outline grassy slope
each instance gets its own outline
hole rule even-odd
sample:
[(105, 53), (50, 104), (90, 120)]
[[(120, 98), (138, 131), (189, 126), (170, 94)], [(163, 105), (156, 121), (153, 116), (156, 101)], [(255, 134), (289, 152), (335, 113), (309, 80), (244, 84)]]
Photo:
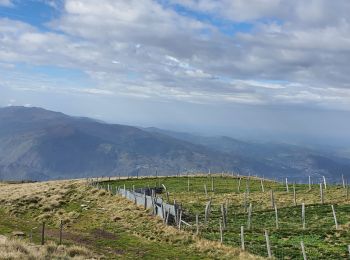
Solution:
[(161, 220), (153, 217), (146, 211), (119, 197), (109, 195), (102, 191), (86, 186), (84, 181), (61, 181), (57, 182), (50, 182), (26, 184), (0, 184), (0, 234), (8, 236), (14, 231), (22, 231), (27, 234), (26, 241), (28, 241), (29, 234), (33, 229), (33, 242), (38, 244), (40, 240), (40, 223), (45, 220), (47, 224), (47, 239), (57, 243), (59, 222), (62, 218), (65, 222), (64, 237), (64, 242), (67, 246), (79, 244), (90, 250), (96, 257), (111, 258), (134, 259), (138, 258), (147, 259), (156, 259), (160, 258), (173, 259), (254, 259), (257, 258), (231, 247), (224, 246), (218, 243), (195, 237), (188, 232), (178, 231), (171, 227), (164, 226)]
[[(310, 191), (308, 185), (296, 185), (297, 206), (294, 206), (292, 185), (289, 185), (289, 192), (286, 192), (285, 184), (264, 181), (265, 192), (261, 192), (261, 181), (252, 179), (249, 182), (250, 192), (247, 196), (247, 204), (252, 203), (253, 209), (251, 230), (245, 230), (246, 247), (252, 252), (266, 256), (265, 239), (263, 235), (265, 228), (269, 231), (273, 254), (277, 257), (301, 258), (300, 241), (304, 241), (309, 258), (328, 259), (340, 259), (348, 257), (347, 246), (350, 242), (350, 234), (348, 230), (350, 223), (350, 205), (346, 195), (346, 190), (339, 186), (328, 186), (324, 193), (325, 200), (324, 205), (320, 204), (320, 194), (319, 185), (313, 185)], [(182, 204), (188, 216), (186, 220), (193, 223), (195, 214), (199, 214), (201, 225), (201, 236), (214, 241), (218, 241), (220, 237), (219, 232), (219, 221), (221, 217), (220, 205), (227, 202), (229, 206), (228, 211), (228, 226), (224, 234), (224, 244), (240, 246), (240, 225), (247, 227), (247, 215), (244, 203), (245, 192), (247, 185), (247, 179), (242, 178), (239, 192), (238, 187), (239, 179), (228, 177), (214, 177), (214, 184), (215, 192), (211, 192), (211, 177), (190, 177), (190, 191), (188, 191), (188, 178), (170, 178), (122, 180), (110, 182), (112, 186), (125, 186), (129, 189), (141, 187), (165, 185), (170, 194), (170, 203), (175, 199)], [(209, 200), (211, 196), (213, 205), (209, 225), (203, 225), (205, 203)], [(277, 230), (275, 224), (275, 211), (271, 208), (270, 190), (273, 189), (278, 210), (279, 220), (279, 229)], [(302, 230), (301, 213), (301, 202), (306, 204), (306, 229)], [(339, 225), (339, 230), (335, 230), (335, 226), (332, 213), (331, 204), (334, 204)], [(204, 194), (204, 185), (207, 185), (208, 197)]]

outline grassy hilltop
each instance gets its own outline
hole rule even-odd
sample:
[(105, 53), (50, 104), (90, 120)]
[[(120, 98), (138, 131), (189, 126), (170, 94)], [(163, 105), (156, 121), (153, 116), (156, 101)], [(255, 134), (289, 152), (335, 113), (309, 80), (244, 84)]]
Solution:
[[(118, 196), (112, 196), (105, 191), (87, 186), (85, 180), (74, 180), (70, 181), (56, 181), (36, 183), (16, 184), (0, 184), (0, 253), (0, 259), (74, 259), (157, 259), (161, 258), (166, 259), (254, 259), (258, 258), (231, 246), (222, 245), (218, 242), (196, 237), (189, 231), (179, 231), (173, 227), (165, 226), (160, 219), (152, 216), (149, 212)], [(40, 246), (40, 236), (42, 221), (46, 221), (46, 246)], [(58, 245), (59, 229), (60, 220), (64, 220), (63, 239), (63, 246)], [(20, 239), (14, 238), (17, 231), (24, 232), (24, 237)]]
[[(220, 241), (220, 230), (219, 226), (222, 219), (221, 206), (227, 207), (227, 225), (223, 232), (223, 244), (237, 247), (241, 246), (240, 229), (244, 225), (245, 241), (245, 248), (250, 252), (263, 256), (267, 256), (266, 242), (264, 234), (266, 229), (269, 233), (272, 255), (279, 259), (302, 259), (302, 254), (300, 242), (303, 241), (308, 259), (345, 259), (349, 257), (348, 246), (350, 242), (350, 234), (348, 230), (350, 223), (350, 216), (349, 191), (341, 185), (327, 185), (326, 189), (322, 186), (324, 200), (322, 205), (320, 194), (320, 184), (311, 185), (311, 190), (308, 184), (294, 184), (296, 197), (295, 202), (293, 184), (288, 184), (289, 193), (285, 184), (271, 181), (244, 177), (218, 176), (213, 177), (207, 176), (197, 177), (191, 176), (178, 178), (174, 177), (120, 180), (108, 182), (103, 182), (104, 188), (108, 183), (110, 187), (123, 186), (130, 190), (134, 188), (160, 186), (165, 185), (169, 194), (169, 202), (173, 203), (174, 199), (181, 204), (184, 210), (184, 219), (193, 226), (182, 225), (187, 230), (194, 233), (196, 229), (195, 224), (195, 215), (199, 214), (200, 232), (200, 237), (215, 241)], [(208, 223), (204, 225), (204, 218), (205, 206), (210, 198), (212, 202), (211, 211)], [(271, 190), (273, 190), (274, 200), (277, 207), (278, 229), (276, 225), (276, 213), (271, 201)], [(305, 229), (303, 229), (302, 218), (302, 203), (305, 203)], [(331, 205), (334, 206), (339, 229), (336, 229)], [(248, 213), (250, 203), (252, 206), (251, 223), (248, 229)], [(162, 194), (163, 199), (167, 200), (167, 196)], [(208, 191), (206, 195), (204, 185)]]

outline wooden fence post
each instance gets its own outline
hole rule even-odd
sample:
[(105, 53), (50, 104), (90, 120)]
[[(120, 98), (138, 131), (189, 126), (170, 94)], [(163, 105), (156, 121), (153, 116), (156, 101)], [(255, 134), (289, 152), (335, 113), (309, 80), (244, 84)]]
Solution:
[(288, 178), (285, 178), (286, 192), (290, 192), (289, 191)]
[(297, 206), (296, 197), (296, 192), (295, 183), (293, 183), (293, 196), (294, 206)]
[(190, 190), (190, 178), (188, 176), (187, 189), (188, 193)]
[(342, 183), (344, 190), (345, 188), (345, 181), (343, 173), (342, 175)]
[(302, 224), (304, 230), (306, 227), (305, 212), (305, 203), (302, 203)]
[(311, 189), (311, 176), (308, 176), (309, 184), (309, 192)]
[(241, 239), (241, 248), (244, 252), (245, 249), (245, 245), (244, 234), (244, 226), (241, 226), (241, 231), (240, 235)]
[(320, 183), (320, 196), (321, 204), (325, 203), (324, 202), (323, 189), (322, 183)]
[(324, 189), (326, 190), (327, 189), (327, 185), (325, 176), (323, 176)]
[(167, 198), (167, 202), (169, 203), (170, 201), (169, 196), (169, 192), (167, 190), (166, 194)]
[(238, 183), (238, 192), (240, 192), (241, 182), (242, 178), (240, 176)]
[(275, 219), (276, 229), (280, 228), (279, 227), (278, 216), (277, 204), (274, 205), (275, 213)]
[(301, 247), (303, 258), (304, 260), (308, 260), (307, 259), (306, 253), (303, 241), (301, 241)]
[(207, 203), (205, 209), (205, 223), (206, 225), (209, 219), (209, 214), (211, 201), (210, 201), (208, 202)]
[(269, 239), (268, 232), (266, 229), (265, 232), (266, 246), (267, 248), (268, 258), (272, 258), (271, 248), (270, 247), (270, 243)]
[(250, 175), (246, 181), (246, 190), (248, 193), (249, 195), (250, 191)]
[(207, 189), (207, 185), (205, 183), (204, 185), (204, 189), (206, 197), (208, 197)]
[(272, 189), (271, 190), (271, 206), (273, 210), (275, 203), (274, 197), (274, 193)]
[(199, 233), (199, 216), (200, 215), (196, 214), (196, 235), (200, 234)]
[(226, 212), (224, 204), (221, 205), (221, 210), (222, 218), (223, 228), (226, 229), (226, 216), (225, 212)]
[(182, 214), (182, 210), (180, 210), (179, 216), (179, 220), (178, 229), (181, 230)]
[(252, 203), (250, 203), (249, 206), (248, 212), (248, 216), (247, 229), (250, 230), (251, 226), (251, 222), (252, 208)]
[(348, 245), (348, 249), (349, 257), (350, 259), (350, 245)]
[(167, 226), (169, 222), (168, 223), (169, 219), (170, 211), (168, 211), (166, 215), (166, 221), (165, 222)]
[(221, 219), (219, 223), (220, 233), (220, 242), (222, 245), (223, 241), (223, 229)]
[(44, 245), (45, 243), (45, 222), (42, 223), (41, 238), (41, 245)]
[(175, 215), (174, 216), (175, 220), (175, 224), (178, 225), (178, 215), (177, 210), (178, 212), (178, 207), (176, 203), (176, 201), (174, 198), (174, 202), (173, 206), (174, 204)]
[(264, 188), (263, 179), (260, 180), (261, 186), (262, 193), (263, 192), (265, 192)]
[(335, 210), (334, 205), (331, 205), (333, 216), (335, 224), (336, 230), (338, 230), (338, 224), (336, 216), (336, 214)]

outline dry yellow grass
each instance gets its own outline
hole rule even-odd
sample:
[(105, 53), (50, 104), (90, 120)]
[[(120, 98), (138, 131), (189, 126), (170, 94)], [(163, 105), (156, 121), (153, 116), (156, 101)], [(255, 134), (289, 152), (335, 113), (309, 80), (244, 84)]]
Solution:
[(80, 246), (71, 246), (57, 245), (53, 243), (49, 243), (48, 245), (40, 246), (30, 244), (18, 239), (8, 239), (2, 235), (0, 238), (0, 259), (8, 259), (6, 260), (15, 259), (34, 259), (38, 260), (43, 259), (97, 259), (97, 257), (87, 249)]
[[(89, 187), (84, 180), (70, 180), (68, 181), (56, 181), (37, 183), (13, 184), (0, 184), (0, 205), (4, 205), (5, 210), (11, 215), (20, 216), (30, 211), (36, 221), (47, 220), (57, 226), (57, 225), (62, 218), (66, 223), (70, 222), (75, 233), (80, 230), (84, 232), (89, 228), (103, 228), (100, 226), (112, 226), (107, 232), (113, 232), (113, 225), (120, 227), (133, 236), (137, 237), (144, 241), (164, 243), (171, 245), (175, 245), (179, 248), (183, 247), (190, 252), (196, 252), (203, 255), (205, 259), (262, 259), (244, 252), (237, 248), (226, 246), (219, 243), (199, 238), (190, 233), (184, 231), (180, 231), (172, 227), (164, 225), (160, 219), (151, 216), (149, 212), (118, 196), (111, 196), (104, 191)], [(46, 255), (49, 247), (58, 255), (62, 250), (62, 255), (66, 254), (68, 258), (74, 248), (57, 247), (50, 245), (43, 247), (35, 247), (23, 244), (23, 242), (10, 240), (3, 245), (2, 250), (7, 250), (6, 256), (10, 259), (20, 259), (11, 256), (25, 253), (15, 249), (17, 245), (30, 255), (34, 255), (37, 260)], [(77, 204), (80, 209), (70, 208), (66, 208), (69, 203)], [(94, 245), (89, 243), (88, 248), (94, 252)], [(83, 206), (86, 210), (86, 214), (80, 213)], [(86, 251), (86, 257), (92, 257), (87, 253), (90, 251)]]

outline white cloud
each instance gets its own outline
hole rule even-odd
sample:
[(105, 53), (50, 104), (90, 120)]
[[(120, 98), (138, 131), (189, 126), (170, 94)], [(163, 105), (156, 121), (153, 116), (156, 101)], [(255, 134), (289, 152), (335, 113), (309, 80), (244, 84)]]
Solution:
[[(97, 5), (95, 0), (67, 0), (59, 5), (64, 9), (62, 15), (49, 23), (50, 28), (56, 31), (44, 32), (26, 23), (7, 19), (0, 19), (0, 68), (7, 64), (24, 63), (32, 65), (47, 65), (78, 69), (84, 72), (87, 77), (94, 82), (95, 87), (79, 88), (80, 93), (106, 95), (126, 95), (148, 98), (183, 100), (189, 102), (239, 102), (253, 104), (300, 103), (336, 107), (338, 102), (349, 109), (348, 95), (341, 92), (350, 88), (350, 68), (347, 63), (350, 58), (350, 22), (348, 16), (350, 5), (347, 1), (340, 0), (335, 2), (321, 0), (317, 1), (255, 0), (248, 1), (238, 0), (215, 0), (172, 1), (198, 12), (203, 12), (216, 17), (220, 16), (232, 21), (233, 25), (238, 21), (252, 23), (253, 29), (248, 32), (237, 33), (233, 36), (224, 35), (214, 24), (198, 21), (195, 17), (183, 16), (168, 7), (164, 7), (156, 1), (146, 0), (142, 1), (130, 0), (101, 0)], [(58, 88), (46, 80), (41, 86), (49, 85), (50, 89)], [(21, 87), (31, 88), (21, 83)], [(37, 90), (33, 84), (28, 85)], [(68, 86), (66, 90), (76, 87)]]

